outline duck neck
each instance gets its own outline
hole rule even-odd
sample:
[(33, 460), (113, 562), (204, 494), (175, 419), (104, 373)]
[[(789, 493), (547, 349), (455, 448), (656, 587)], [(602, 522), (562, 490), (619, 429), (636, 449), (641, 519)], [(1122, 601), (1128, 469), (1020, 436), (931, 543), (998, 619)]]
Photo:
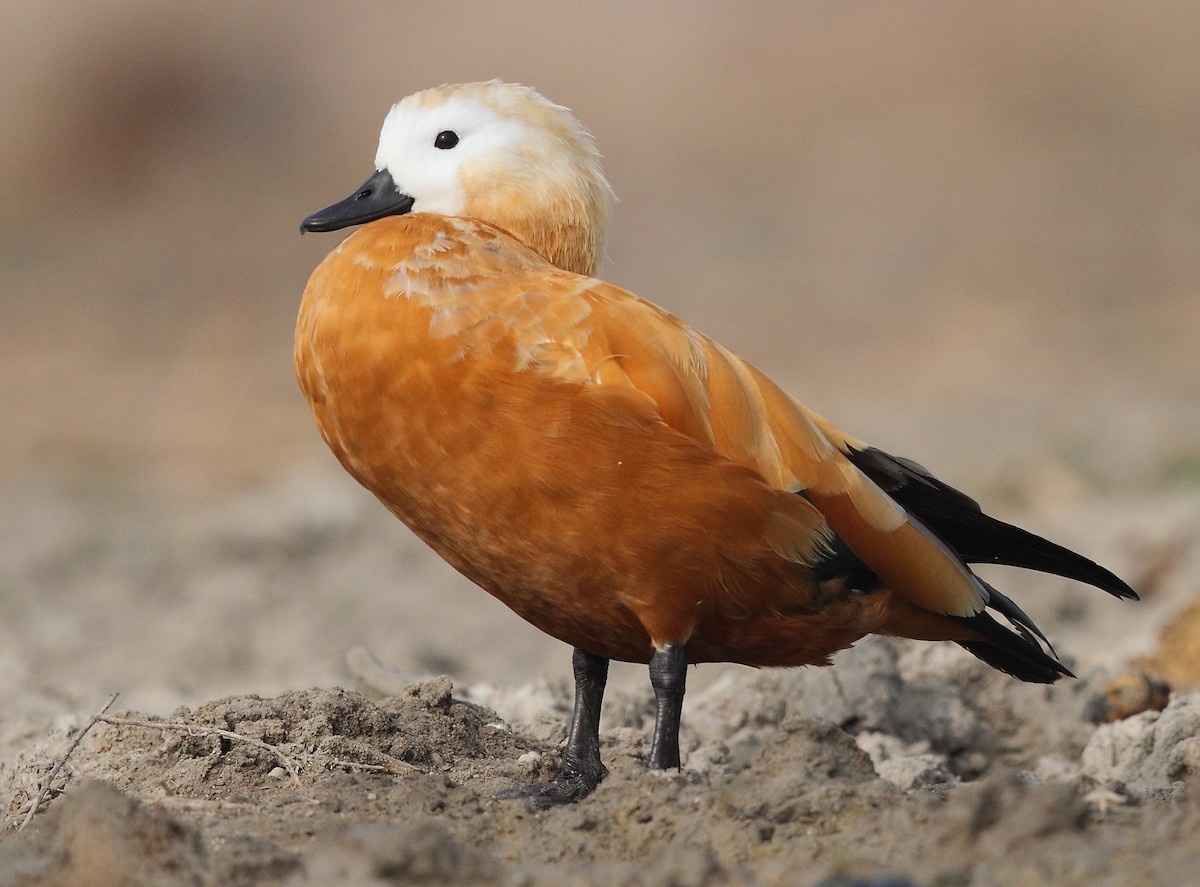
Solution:
[(590, 193), (573, 194), (557, 188), (489, 190), (486, 197), (474, 199), (464, 208), (463, 215), (476, 218), (496, 225), (561, 269), (586, 276), (594, 276), (602, 254), (608, 213), (606, 204)]
[(541, 255), (558, 268), (586, 276), (594, 276), (599, 261), (602, 245), (593, 228), (584, 220), (569, 220), (551, 223), (546, 219), (510, 220), (507, 225), (501, 224), (510, 234)]

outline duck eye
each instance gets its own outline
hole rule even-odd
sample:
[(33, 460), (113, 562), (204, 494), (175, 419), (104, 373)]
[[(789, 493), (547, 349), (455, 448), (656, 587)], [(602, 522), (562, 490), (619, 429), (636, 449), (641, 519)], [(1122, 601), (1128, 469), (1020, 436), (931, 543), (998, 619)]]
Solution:
[(455, 147), (459, 141), (459, 137), (455, 132), (447, 130), (439, 133), (435, 138), (434, 145), (436, 148), (446, 150)]

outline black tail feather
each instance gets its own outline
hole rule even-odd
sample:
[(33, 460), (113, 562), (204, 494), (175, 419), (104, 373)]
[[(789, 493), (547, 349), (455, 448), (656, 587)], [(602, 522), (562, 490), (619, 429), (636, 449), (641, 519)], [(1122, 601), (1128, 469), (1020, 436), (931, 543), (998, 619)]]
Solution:
[(1024, 682), (1048, 684), (1053, 683), (1064, 677), (1076, 676), (1054, 659), (1043, 654), (1044, 663), (1033, 661), (1023, 656), (1013, 654), (1009, 649), (985, 642), (959, 642), (962, 647), (990, 666)]
[(980, 579), (980, 583), (986, 588), (989, 593), (988, 605), (1004, 616), (1026, 640), (1035, 645), (1039, 642), (1035, 638), (1045, 644), (1051, 654), (1056, 656), (1053, 646), (1029, 616), (1013, 601), (1001, 593), (990, 584)]
[[(1047, 654), (1029, 632), (1020, 623), (1016, 623), (1019, 634), (1003, 626), (985, 611), (972, 617), (959, 617), (955, 620), (969, 626), (986, 640), (959, 642), (961, 646), (989, 665), (1023, 681), (1039, 683), (1052, 683), (1063, 677), (1074, 677), (1071, 671), (1052, 655)], [(1041, 632), (1033, 626), (1033, 631), (1040, 636)]]

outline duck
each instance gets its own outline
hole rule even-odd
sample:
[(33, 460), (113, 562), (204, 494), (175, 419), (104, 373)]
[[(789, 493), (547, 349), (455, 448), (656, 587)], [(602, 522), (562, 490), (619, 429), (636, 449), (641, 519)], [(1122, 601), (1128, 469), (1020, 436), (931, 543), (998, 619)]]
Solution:
[(917, 464), (851, 437), (788, 394), (748, 362), (654, 303), (596, 277), (614, 200), (594, 139), (573, 114), (528, 86), (494, 80), (423, 89), (393, 105), (383, 121), (372, 175), (348, 197), (303, 219), (301, 233), (354, 229), (314, 270), (301, 299), (293, 349), (297, 379), (325, 441), (345, 470), (452, 567), (538, 629), (571, 646), (575, 696), (560, 772), (553, 781), (515, 786), (500, 794), (546, 807), (577, 802), (597, 789), (607, 773), (600, 751), (599, 723), (610, 660), (646, 664), (657, 709), (647, 768), (681, 768), (679, 735), (688, 665), (724, 661), (756, 667), (825, 666), (834, 654), (870, 634), (957, 644), (987, 664), (1021, 681), (1046, 684), (1071, 675), (1030, 616), (972, 569), (975, 564), (1003, 564), (1058, 575), (1131, 600), (1138, 596), (1123, 579), (1084, 556), (984, 513), (978, 503)]

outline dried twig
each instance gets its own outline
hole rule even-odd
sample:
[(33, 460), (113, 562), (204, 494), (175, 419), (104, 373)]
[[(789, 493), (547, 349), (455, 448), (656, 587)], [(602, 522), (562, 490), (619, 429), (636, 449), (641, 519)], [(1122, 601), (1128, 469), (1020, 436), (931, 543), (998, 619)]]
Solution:
[(148, 805), (179, 811), (185, 811), (209, 815), (216, 815), (222, 813), (252, 813), (261, 810), (261, 806), (255, 803), (191, 798), (169, 795), (141, 799)]
[(385, 764), (371, 764), (342, 759), (332, 759), (327, 763), (330, 768), (338, 767), (369, 772), (380, 772), (395, 775), (399, 775), (410, 772), (419, 772), (422, 768), (398, 759), (391, 759)]
[(289, 757), (278, 747), (250, 737), (230, 731), (208, 726), (101, 716), (97, 719), (111, 725), (137, 727), (161, 730), (172, 730), (195, 735), (217, 736), (234, 741), (245, 743), (269, 752), (276, 756), (295, 784), (299, 787), (301, 784), (298, 773)]
[(119, 695), (119, 691), (112, 693), (104, 704), (92, 716), (76, 735), (65, 752), (60, 757), (39, 785), (39, 790), (17, 831), (23, 830), (33, 818), (49, 790), (51, 783), (84, 737), (95, 724), (104, 718), (104, 714), (115, 701)]

